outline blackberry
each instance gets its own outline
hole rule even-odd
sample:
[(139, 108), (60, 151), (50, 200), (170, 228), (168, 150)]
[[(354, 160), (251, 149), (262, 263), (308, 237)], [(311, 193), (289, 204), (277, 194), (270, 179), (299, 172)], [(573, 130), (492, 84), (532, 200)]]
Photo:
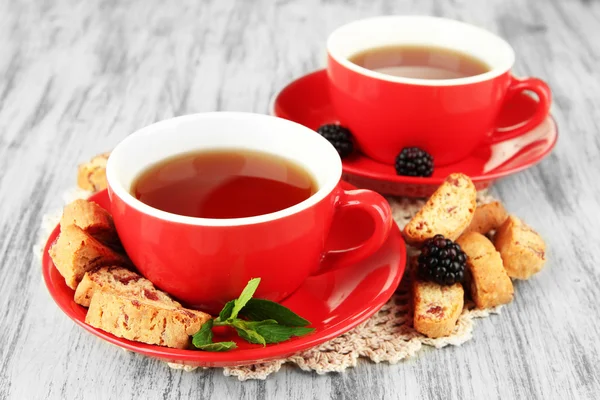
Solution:
[(463, 282), (466, 263), (466, 256), (458, 244), (439, 234), (425, 241), (418, 259), (417, 272), (420, 278), (428, 281), (432, 281), (442, 285), (451, 285), (458, 282)]
[(434, 169), (433, 158), (430, 154), (417, 147), (406, 147), (400, 152), (396, 158), (395, 163), (395, 168), (398, 175), (411, 176), (428, 177), (432, 175)]
[(330, 142), (334, 146), (341, 158), (346, 157), (352, 153), (354, 149), (354, 145), (351, 132), (346, 128), (337, 124), (325, 124), (318, 128), (317, 132)]

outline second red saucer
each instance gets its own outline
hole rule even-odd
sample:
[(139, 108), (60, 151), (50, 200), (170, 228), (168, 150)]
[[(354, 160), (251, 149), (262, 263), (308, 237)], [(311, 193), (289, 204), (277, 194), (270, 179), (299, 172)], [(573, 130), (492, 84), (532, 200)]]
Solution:
[[(486, 189), (496, 180), (523, 170), (536, 164), (549, 154), (556, 143), (558, 136), (557, 126), (553, 118), (549, 115), (544, 122), (526, 134), (517, 138), (494, 144), (485, 144), (476, 149), (470, 156), (456, 163), (437, 168), (432, 177), (427, 178), (400, 176), (396, 174), (393, 166), (379, 163), (357, 152), (353, 155), (343, 160), (343, 179), (356, 186), (373, 190), (385, 194), (410, 197), (427, 197), (440, 185), (448, 174), (460, 171), (470, 176), (478, 190)], [(339, 122), (331, 104), (328, 91), (326, 70), (319, 70), (295, 80), (278, 93), (273, 100), (270, 111), (273, 115), (294, 121), (315, 130), (323, 124)], [(536, 101), (527, 95), (523, 94), (514, 97), (503, 110), (499, 118), (500, 126), (512, 126), (518, 121), (524, 121), (535, 111)]]

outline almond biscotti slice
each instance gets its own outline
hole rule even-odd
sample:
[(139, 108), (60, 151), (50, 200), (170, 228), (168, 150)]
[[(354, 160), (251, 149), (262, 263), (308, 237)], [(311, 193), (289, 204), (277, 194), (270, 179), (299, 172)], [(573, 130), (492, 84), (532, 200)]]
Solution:
[(498, 229), (506, 219), (508, 215), (502, 204), (497, 201), (481, 205), (476, 208), (472, 221), (462, 234), (470, 232), (477, 232), (482, 234), (486, 234), (493, 230)]
[(143, 300), (159, 301), (165, 305), (175, 308), (182, 307), (180, 303), (172, 299), (165, 293), (155, 288), (151, 282), (137, 273), (122, 267), (116, 266), (107, 266), (86, 273), (76, 289), (74, 298), (75, 302), (88, 308), (93, 294), (99, 291), (105, 291), (110, 293), (134, 296)]
[(412, 286), (413, 304), (414, 311), (413, 324), (414, 328), (419, 332), (431, 338), (436, 338), (450, 335), (453, 331), (464, 306), (464, 291), (462, 285), (458, 283), (448, 286), (440, 285), (436, 283), (423, 281), (413, 278)]
[(103, 244), (80, 228), (75, 225), (70, 225), (62, 229), (56, 241), (49, 250), (49, 254), (61, 275), (65, 278), (65, 282), (70, 288), (75, 289), (83, 277), (85, 273), (96, 268), (107, 265), (118, 265), (129, 266), (130, 263), (127, 258)]
[(512, 301), (514, 293), (513, 285), (511, 280), (504, 269), (502, 260), (491, 241), (483, 235), (477, 232), (470, 232), (462, 235), (457, 241), (467, 256), (467, 287), (477, 307), (481, 309), (495, 307), (495, 306), (508, 303)]
[(60, 222), (61, 230), (70, 225), (75, 225), (88, 233), (103, 243), (114, 244), (118, 243), (119, 241), (112, 217), (106, 210), (94, 202), (82, 199), (78, 199), (65, 206)]
[(455, 240), (471, 222), (476, 208), (476, 189), (471, 180), (468, 176), (456, 173), (448, 176), (440, 187), (436, 190), (423, 207), (409, 222), (404, 228), (403, 233), (407, 242), (414, 245), (420, 245), (427, 239), (439, 234), (444, 235), (447, 239)]
[(128, 295), (123, 295), (102, 291), (96, 291), (92, 297), (86, 317), (85, 322), (92, 326), (126, 339), (145, 343), (182, 349), (187, 348), (190, 342), (190, 335), (195, 334), (206, 321), (211, 318), (208, 314), (198, 311), (166, 306), (159, 301), (144, 300)]
[(494, 240), (495, 247), (500, 253), (506, 271), (511, 278), (522, 279), (527, 279), (542, 269), (546, 261), (545, 254), (546, 248), (545, 243), (538, 233), (524, 223), (518, 218), (511, 215), (507, 219), (497, 231)]
[(103, 153), (92, 158), (89, 162), (79, 165), (77, 183), (79, 187), (85, 190), (96, 192), (104, 189), (107, 187), (106, 174), (106, 166), (110, 153)]

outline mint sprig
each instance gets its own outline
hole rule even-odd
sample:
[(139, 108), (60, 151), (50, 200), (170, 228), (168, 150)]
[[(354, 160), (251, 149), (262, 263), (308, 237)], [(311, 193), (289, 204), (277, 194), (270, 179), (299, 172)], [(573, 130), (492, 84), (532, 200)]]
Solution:
[[(285, 341), (294, 336), (302, 336), (314, 332), (314, 328), (306, 328), (311, 323), (286, 307), (275, 302), (263, 299), (256, 299), (252, 298), (260, 282), (260, 278), (255, 278), (250, 280), (238, 298), (227, 302), (217, 318), (207, 321), (193, 337), (192, 342), (196, 348), (206, 351), (228, 351), (237, 347), (234, 342), (212, 342), (213, 336), (212, 330), (213, 326), (228, 326), (236, 330), (238, 336), (250, 343), (263, 345)], [(240, 316), (246, 319), (238, 318)]]

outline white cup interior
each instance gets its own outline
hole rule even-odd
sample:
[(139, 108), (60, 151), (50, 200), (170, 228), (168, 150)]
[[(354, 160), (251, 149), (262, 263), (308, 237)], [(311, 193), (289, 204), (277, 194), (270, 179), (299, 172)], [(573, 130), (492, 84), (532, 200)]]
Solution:
[[(375, 78), (396, 82), (436, 86), (459, 85), (479, 82), (494, 78), (508, 71), (514, 63), (514, 51), (506, 41), (487, 31), (469, 24), (449, 19), (425, 16), (384, 16), (356, 21), (342, 26), (334, 31), (328, 38), (327, 49), (330, 56), (344, 67)], [(347, 60), (352, 56), (367, 49), (395, 45), (432, 46), (447, 48), (468, 54), (482, 61), (492, 68), (483, 74), (463, 78), (434, 80), (398, 77), (366, 69)]]
[[(342, 170), (341, 161), (334, 147), (316, 132), (299, 124), (280, 118), (258, 114), (229, 112), (213, 112), (184, 116), (162, 121), (146, 127), (132, 134), (118, 144), (109, 157), (106, 171), (108, 183), (115, 194), (128, 204), (141, 212), (170, 221), (203, 226), (227, 226), (260, 223), (290, 215), (314, 205), (331, 193), (340, 180)], [(251, 217), (231, 219), (210, 219), (189, 217), (165, 212), (149, 206), (136, 199), (130, 192), (134, 180), (149, 167), (169, 157), (196, 151), (222, 150), (237, 149), (258, 151), (277, 155), (291, 161), (304, 168), (314, 179), (318, 187), (318, 191), (306, 200), (289, 208), (274, 213)]]

